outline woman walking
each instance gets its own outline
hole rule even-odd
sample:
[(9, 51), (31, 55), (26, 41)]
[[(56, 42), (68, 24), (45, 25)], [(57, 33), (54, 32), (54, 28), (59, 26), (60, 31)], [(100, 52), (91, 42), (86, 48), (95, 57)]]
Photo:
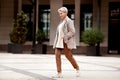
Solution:
[(78, 65), (73, 56), (72, 55), (71, 51), (72, 49), (76, 49), (75, 37), (75, 30), (73, 22), (67, 15), (68, 13), (68, 9), (65, 7), (60, 7), (62, 8), (58, 9), (58, 12), (61, 19), (61, 21), (57, 28), (56, 32), (56, 36), (54, 42), (53, 48), (55, 49), (55, 55), (56, 59), (57, 73), (59, 73), (55, 76), (53, 77), (59, 78), (63, 77), (62, 76), (61, 59), (61, 51), (64, 50), (64, 53), (66, 57), (70, 62), (74, 68), (74, 70), (75, 68), (77, 72), (77, 76), (79, 76), (79, 70), (80, 70)]

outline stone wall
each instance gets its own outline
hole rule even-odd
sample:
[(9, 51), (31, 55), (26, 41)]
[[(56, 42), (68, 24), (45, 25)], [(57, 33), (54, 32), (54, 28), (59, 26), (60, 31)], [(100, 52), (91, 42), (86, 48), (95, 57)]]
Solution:
[(2, 0), (1, 4), (0, 5), (1, 5), (0, 8), (0, 44), (7, 44), (9, 41), (9, 35), (11, 28), (12, 30), (13, 24), (13, 15), (14, 11), (13, 7), (14, 9), (13, 5), (13, 1), (15, 0)]

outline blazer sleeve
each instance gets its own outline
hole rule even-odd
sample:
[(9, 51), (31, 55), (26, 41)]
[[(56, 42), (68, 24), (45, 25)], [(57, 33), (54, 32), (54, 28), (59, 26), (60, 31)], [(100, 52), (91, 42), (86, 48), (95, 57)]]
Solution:
[(75, 35), (75, 30), (74, 25), (72, 20), (69, 20), (67, 24), (67, 28), (68, 32), (66, 35), (68, 38), (69, 39)]
[(63, 29), (65, 29), (64, 32), (64, 42), (67, 43), (68, 43), (71, 38), (72, 40), (72, 36), (73, 38), (75, 34), (75, 30), (73, 22), (71, 19), (69, 19), (66, 24), (65, 26), (67, 26)]

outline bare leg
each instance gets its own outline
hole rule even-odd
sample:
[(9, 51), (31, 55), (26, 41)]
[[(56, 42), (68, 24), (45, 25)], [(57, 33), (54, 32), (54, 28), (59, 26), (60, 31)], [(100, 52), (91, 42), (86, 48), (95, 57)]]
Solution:
[(62, 69), (61, 71), (61, 49), (57, 48), (55, 50), (56, 59), (56, 63), (57, 69), (58, 74), (61, 73)]

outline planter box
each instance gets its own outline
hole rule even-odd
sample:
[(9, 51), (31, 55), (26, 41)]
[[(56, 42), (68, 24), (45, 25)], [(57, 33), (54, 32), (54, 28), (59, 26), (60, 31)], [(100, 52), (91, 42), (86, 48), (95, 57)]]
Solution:
[(96, 56), (97, 55), (96, 52), (96, 46), (87, 46), (86, 49), (86, 55), (89, 56)]
[(23, 51), (23, 45), (22, 44), (18, 44), (8, 43), (8, 52), (11, 53), (22, 53)]
[(46, 54), (46, 51), (47, 45), (43, 44), (36, 44), (35, 49), (35, 53), (42, 54)]

